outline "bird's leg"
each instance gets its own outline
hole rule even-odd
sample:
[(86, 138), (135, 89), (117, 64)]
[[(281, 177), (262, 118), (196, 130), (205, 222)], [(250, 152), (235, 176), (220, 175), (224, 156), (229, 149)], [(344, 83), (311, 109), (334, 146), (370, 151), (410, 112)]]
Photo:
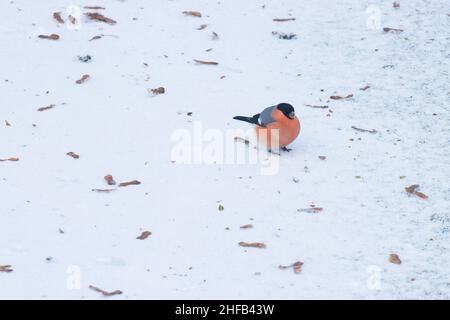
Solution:
[(282, 147), (284, 148), (282, 148), (280, 149), (286, 152), (289, 152), (293, 150), (291, 149), (286, 147)]

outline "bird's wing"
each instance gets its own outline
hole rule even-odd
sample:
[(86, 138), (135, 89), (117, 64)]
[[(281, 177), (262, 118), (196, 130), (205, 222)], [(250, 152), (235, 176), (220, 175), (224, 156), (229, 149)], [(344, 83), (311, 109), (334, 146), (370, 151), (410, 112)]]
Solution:
[(276, 106), (272, 106), (265, 109), (260, 113), (259, 117), (258, 122), (261, 126), (265, 126), (275, 121), (272, 117), (272, 113)]

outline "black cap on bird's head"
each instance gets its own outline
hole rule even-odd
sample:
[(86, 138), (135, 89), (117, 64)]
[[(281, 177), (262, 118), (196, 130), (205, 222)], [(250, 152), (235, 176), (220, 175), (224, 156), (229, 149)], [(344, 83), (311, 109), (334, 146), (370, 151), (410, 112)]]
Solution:
[(277, 109), (281, 111), (284, 115), (290, 119), (294, 119), (295, 117), (295, 111), (292, 105), (287, 103), (281, 103), (277, 105)]

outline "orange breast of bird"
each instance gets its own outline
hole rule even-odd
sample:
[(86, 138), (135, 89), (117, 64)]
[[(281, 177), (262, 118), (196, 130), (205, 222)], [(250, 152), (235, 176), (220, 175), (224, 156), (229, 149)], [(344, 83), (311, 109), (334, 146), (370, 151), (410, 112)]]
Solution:
[(299, 119), (296, 116), (294, 119), (290, 119), (283, 114), (278, 110), (274, 110), (272, 117), (275, 121), (267, 125), (266, 127), (256, 126), (256, 131), (258, 143), (264, 145), (269, 148), (280, 148), (285, 147), (290, 144), (296, 139), (300, 132), (301, 127)]

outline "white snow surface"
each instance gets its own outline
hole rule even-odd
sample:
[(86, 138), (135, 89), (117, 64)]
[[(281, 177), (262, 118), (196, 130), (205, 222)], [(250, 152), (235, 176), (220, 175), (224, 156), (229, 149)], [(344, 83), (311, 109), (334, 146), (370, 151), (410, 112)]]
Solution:
[[(329, 0), (302, 1), (236, 0), (154, 0), (42, 1), (0, 1), (0, 160), (18, 156), (19, 161), (0, 161), (0, 265), (11, 265), (13, 272), (0, 272), (0, 299), (13, 299), (446, 299), (450, 299), (450, 78), (450, 8), (447, 0), (402, 0), (396, 10), (391, 1)], [(177, 129), (191, 130), (197, 120), (206, 129), (249, 128), (245, 123), (232, 120), (234, 115), (252, 115), (279, 102), (293, 103), (303, 128), (290, 153), (281, 153), (277, 175), (261, 175), (260, 165), (200, 164), (178, 164), (171, 162), (172, 134)], [(82, 14), (79, 30), (57, 23), (51, 15), (59, 10), (67, 21), (66, 9), (72, 5), (84, 12), (98, 12), (117, 21), (115, 25), (90, 21)], [(143, 183), (104, 194), (91, 191), (95, 188), (108, 188), (102, 176), (112, 174), (117, 182), (137, 179)], [(403, 33), (388, 33), (366, 26), (372, 10), (379, 12), (380, 26), (403, 29)], [(90, 284), (108, 291), (121, 290), (124, 294), (107, 298), (88, 288)], [(417, 183), (428, 200), (406, 194), (405, 187)], [(239, 241), (266, 243), (266, 249), (239, 247)], [(271, 32), (297, 33), (297, 39), (281, 40)], [(278, 267), (303, 261), (301, 273)], [(164, 86), (166, 93), (153, 97), (146, 89)], [(59, 41), (39, 39), (38, 34), (60, 34)], [(298, 212), (312, 204), (324, 209), (318, 213)], [(194, 59), (220, 62), (217, 66), (195, 64)], [(388, 262), (390, 253), (399, 254), (401, 265)], [(92, 78), (81, 86), (74, 82), (86, 73)], [(331, 100), (329, 96), (354, 94), (352, 99)], [(183, 15), (183, 11), (201, 11), (201, 18)], [(153, 233), (145, 240), (136, 239), (145, 229)], [(105, 10), (83, 10), (86, 5), (105, 6)], [(374, 134), (355, 131), (351, 126), (378, 131)], [(91, 55), (92, 61), (84, 64), (76, 56)], [(272, 19), (295, 17), (296, 21), (276, 22)], [(328, 105), (328, 109), (309, 108), (305, 105)], [(78, 160), (65, 155), (71, 151), (81, 155)], [(55, 104), (55, 108), (40, 112), (36, 109)], [(240, 226), (251, 223), (254, 228), (241, 230)], [(97, 40), (88, 40), (99, 34), (109, 35)]]

